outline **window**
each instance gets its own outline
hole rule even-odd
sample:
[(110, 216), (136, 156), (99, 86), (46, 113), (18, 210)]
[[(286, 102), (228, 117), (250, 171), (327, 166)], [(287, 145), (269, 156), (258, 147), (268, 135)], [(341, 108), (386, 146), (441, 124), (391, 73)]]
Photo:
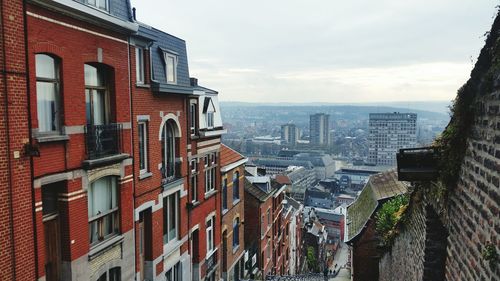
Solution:
[(239, 246), (239, 218), (236, 218), (233, 222), (233, 249)]
[(208, 112), (206, 113), (207, 121), (207, 127), (209, 128), (213, 128), (214, 126), (214, 112)]
[(271, 222), (270, 209), (268, 209), (267, 212), (267, 217), (268, 227), (272, 226), (271, 225)]
[(266, 251), (267, 261), (269, 261), (271, 257), (271, 243), (269, 239), (268, 239)]
[(223, 179), (222, 192), (222, 210), (226, 210), (228, 209), (227, 204), (227, 178), (225, 178)]
[(167, 281), (182, 281), (182, 277), (181, 264), (179, 261), (177, 264), (175, 264), (172, 268), (167, 271), (165, 275)]
[(165, 55), (166, 69), (166, 75), (167, 83), (172, 84), (176, 84), (177, 82), (177, 63), (178, 59), (177, 55), (165, 52), (164, 57)]
[(190, 129), (191, 135), (195, 135), (196, 134), (197, 120), (197, 104), (193, 103), (191, 104), (190, 105)]
[(144, 84), (145, 83), (144, 58), (144, 49), (141, 47), (136, 47), (136, 53), (135, 51), (136, 61), (136, 82), (140, 84)]
[(170, 195), (163, 198), (163, 234), (164, 245), (172, 241), (177, 240), (178, 235), (179, 215), (179, 192)]
[(215, 221), (215, 216), (212, 216), (206, 223), (206, 229), (207, 249), (207, 257), (211, 255), (213, 253), (214, 249), (214, 241)]
[(264, 226), (265, 224), (265, 218), (266, 217), (262, 216), (261, 221), (261, 237), (263, 237), (265, 233), (265, 229), (266, 230)]
[(198, 170), (198, 166), (197, 159), (191, 159), (190, 163), (191, 175), (190, 181), (191, 189), (191, 201), (193, 202), (197, 202), (198, 200), (198, 191), (197, 186)]
[(140, 174), (142, 174), (147, 173), (148, 169), (148, 144), (147, 139), (148, 133), (147, 122), (145, 121), (140, 121), (138, 124), (138, 128), (139, 148), (139, 158)]
[(118, 202), (117, 181), (116, 177), (105, 177), (92, 182), (88, 190), (88, 206), (89, 228), (89, 235), (90, 245), (95, 244), (108, 238), (118, 233), (119, 223), (119, 211)]
[(233, 173), (233, 201), (239, 200), (239, 172), (237, 171)]
[(113, 267), (115, 268), (111, 268), (109, 272), (109, 277), (110, 275), (109, 281), (121, 281), (121, 268), (119, 267)]
[(216, 153), (211, 153), (204, 157), (205, 165), (205, 193), (209, 193), (215, 189), (215, 185), (216, 175), (215, 176), (216, 168)]
[(175, 124), (172, 120), (168, 120), (165, 124), (162, 130), (162, 140), (161, 138), (162, 146), (162, 175), (165, 182), (171, 181), (171, 180), (175, 179), (176, 166), (175, 163), (175, 145), (176, 145), (174, 128)]
[(60, 128), (60, 104), (59, 91), (60, 87), (59, 62), (54, 58), (45, 54), (38, 54), (35, 56), (36, 64), (36, 83), (37, 105), (38, 129), (40, 133), (49, 132), (59, 132)]
[(102, 125), (108, 123), (108, 112), (107, 107), (108, 102), (107, 79), (107, 71), (102, 67), (86, 64), (84, 65), (85, 81), (85, 89), (86, 111), (86, 119), (88, 125)]
[(85, 0), (85, 3), (92, 6), (105, 11), (109, 11), (108, 0)]

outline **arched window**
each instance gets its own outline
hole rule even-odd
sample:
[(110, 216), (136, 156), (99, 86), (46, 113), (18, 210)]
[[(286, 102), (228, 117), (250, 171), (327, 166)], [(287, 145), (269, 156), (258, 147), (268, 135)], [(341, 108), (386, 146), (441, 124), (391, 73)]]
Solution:
[(233, 173), (233, 201), (239, 200), (239, 172), (237, 171)]
[(176, 144), (175, 137), (175, 128), (176, 124), (171, 120), (164, 123), (162, 130), (161, 138), (162, 152), (162, 175), (165, 180), (168, 181), (175, 179), (176, 172), (175, 161), (176, 156), (175, 155), (175, 148)]
[(38, 130), (40, 133), (55, 132), (60, 132), (60, 107), (60, 69), (59, 60), (47, 54), (38, 54), (35, 56), (36, 64), (36, 83), (37, 105)]
[(108, 94), (108, 89), (109, 81), (107, 81), (108, 77), (108, 72), (104, 66), (86, 64), (84, 65), (85, 83), (86, 117), (87, 123), (89, 125), (103, 125), (109, 123)]
[(240, 226), (239, 218), (236, 218), (233, 222), (233, 249), (239, 246), (239, 224)]

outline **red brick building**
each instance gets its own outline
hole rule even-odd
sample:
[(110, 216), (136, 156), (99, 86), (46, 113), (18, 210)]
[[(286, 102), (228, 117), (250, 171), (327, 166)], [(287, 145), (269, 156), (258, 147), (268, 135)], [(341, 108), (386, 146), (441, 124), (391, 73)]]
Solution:
[(131, 18), (131, 10), (126, 1), (114, 1), (112, 6), (106, 1), (30, 1), (26, 5), (27, 55), (29, 75), (29, 102), (31, 133), (31, 144), (39, 155), (32, 157), (37, 260), (37, 278), (48, 280), (129, 280), (134, 278), (133, 181), (130, 112), (129, 68), (128, 59), (128, 36), (137, 31), (138, 26)]
[(245, 240), (251, 261), (250, 266), (250, 278), (255, 279), (261, 277), (265, 279), (267, 275), (286, 275), (285, 265), (288, 263), (288, 245), (286, 245), (289, 233), (287, 233), (289, 217), (283, 213), (283, 203), (285, 186), (273, 181), (267, 176), (259, 176), (251, 175), (246, 177), (245, 184), (245, 230), (246, 238)]
[(24, 1), (0, 1), (0, 24), (2, 32), (0, 34), (0, 143), (0, 280), (36, 280), (38, 268), (35, 261), (37, 244), (35, 243), (36, 235), (33, 222), (33, 205), (34, 197), (31, 180), (32, 169), (28, 147), (30, 137), (28, 99), (27, 93), (28, 89), (28, 72), (26, 59)]
[(187, 146), (189, 135), (187, 103), (192, 91), (189, 78), (186, 45), (183, 40), (141, 23), (138, 33), (130, 39), (131, 69), (133, 146), (134, 150), (134, 171), (135, 187), (134, 191), (135, 259), (136, 280), (189, 280), (191, 267), (188, 239), (188, 211), (186, 206), (189, 201), (187, 184), (188, 156)]
[(191, 85), (193, 89), (193, 94), (189, 99), (187, 105), (189, 109), (189, 139), (187, 147), (189, 170), (188, 192), (189, 196), (188, 211), (188, 220), (190, 239), (190, 251), (192, 258), (192, 280), (203, 280), (212, 281), (221, 279), (220, 262), (222, 255), (220, 248), (221, 244), (221, 197), (220, 160), (221, 137), (226, 131), (222, 126), (222, 122), (217, 92), (198, 85), (198, 79), (191, 78)]
[(247, 254), (246, 256), (244, 237), (244, 227), (243, 227), (245, 215), (244, 200), (244, 170), (245, 172), (244, 164), (248, 161), (245, 157), (225, 145), (222, 145), (220, 154), (221, 176), (222, 187), (221, 188), (221, 214), (222, 220), (221, 224), (222, 238), (222, 250), (221, 248), (222, 259), (221, 263), (222, 269), (222, 276), (223, 280), (236, 281), (247, 277), (247, 272), (245, 265)]

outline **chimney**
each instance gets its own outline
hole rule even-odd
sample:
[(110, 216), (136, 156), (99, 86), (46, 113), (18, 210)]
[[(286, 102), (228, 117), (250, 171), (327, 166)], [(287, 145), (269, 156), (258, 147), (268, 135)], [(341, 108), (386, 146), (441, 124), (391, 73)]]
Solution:
[(198, 79), (193, 77), (190, 78), (190, 83), (192, 87), (194, 87), (198, 86)]

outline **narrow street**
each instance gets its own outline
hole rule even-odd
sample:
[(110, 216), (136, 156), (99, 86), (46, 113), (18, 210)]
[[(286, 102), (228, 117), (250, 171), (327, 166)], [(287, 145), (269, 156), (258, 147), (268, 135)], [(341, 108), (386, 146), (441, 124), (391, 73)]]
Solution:
[(349, 260), (349, 250), (348, 246), (344, 243), (342, 243), (340, 248), (336, 253), (334, 259), (333, 266), (329, 269), (336, 272), (340, 267), (340, 271), (336, 277), (328, 279), (330, 280), (328, 281), (347, 281), (351, 280), (351, 274), (350, 267), (348, 268), (346, 267)]

